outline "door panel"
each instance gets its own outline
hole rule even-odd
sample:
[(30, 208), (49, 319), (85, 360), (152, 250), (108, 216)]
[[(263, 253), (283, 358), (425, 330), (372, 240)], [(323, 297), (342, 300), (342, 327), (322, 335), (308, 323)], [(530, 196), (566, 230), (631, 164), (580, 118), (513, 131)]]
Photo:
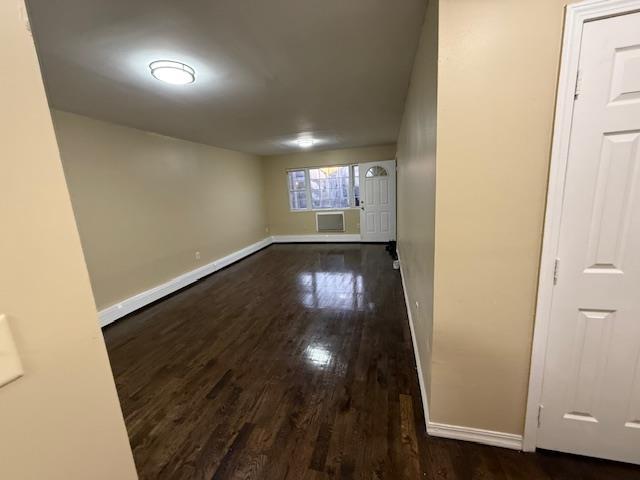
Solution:
[(564, 191), (558, 249), (557, 280), (553, 293), (543, 383), (541, 424), (538, 434), (538, 447), (636, 463), (640, 463), (640, 241), (640, 97), (640, 13), (587, 22), (584, 26), (580, 61), (581, 83), (575, 106)]
[(395, 217), (396, 213), (395, 180), (395, 160), (375, 162), (360, 164), (359, 168), (360, 176), (360, 184), (363, 188), (364, 195), (361, 201), (361, 235), (363, 241), (386, 242), (395, 239)]
[(572, 344), (571, 363), (566, 365), (570, 370), (567, 386), (567, 393), (564, 419), (597, 423), (600, 416), (599, 412), (599, 393), (601, 389), (607, 361), (610, 355), (612, 333), (615, 320), (615, 311), (596, 311), (580, 310), (574, 324), (574, 332)]
[[(364, 197), (370, 201), (373, 201), (376, 196), (375, 191), (374, 193), (375, 186), (374, 182), (370, 182), (364, 181), (365, 187), (365, 193)], [(361, 200), (364, 201), (364, 199)]]
[(390, 217), (389, 212), (384, 211), (380, 213), (380, 231), (388, 234), (390, 231)]
[(613, 71), (611, 86), (610, 102), (640, 102), (640, 46), (634, 45), (632, 46), (619, 48), (615, 51)]
[(636, 196), (635, 170), (638, 164), (638, 140), (640, 136), (635, 133), (609, 134), (604, 135), (602, 152), (594, 195), (593, 221), (589, 237), (589, 243), (587, 267), (587, 273), (595, 273), (597, 269), (602, 273), (622, 273), (622, 259), (626, 246), (626, 239), (630, 221), (631, 204)]
[(378, 199), (380, 206), (389, 206), (389, 196), (388, 177), (380, 177), (378, 185), (379, 191), (379, 195)]
[(376, 225), (376, 216), (375, 214), (371, 212), (372, 213), (366, 213), (366, 218), (365, 225), (366, 227), (365, 232), (368, 234), (376, 234), (377, 230)]
[(630, 428), (640, 429), (640, 349), (638, 349), (638, 354), (636, 359), (634, 377), (631, 388), (629, 406), (626, 416), (625, 427)]

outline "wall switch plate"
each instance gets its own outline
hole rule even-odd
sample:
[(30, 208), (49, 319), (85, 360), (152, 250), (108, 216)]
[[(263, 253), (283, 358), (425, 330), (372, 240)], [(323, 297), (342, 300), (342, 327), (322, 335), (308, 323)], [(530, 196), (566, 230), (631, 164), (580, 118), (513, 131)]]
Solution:
[(24, 375), (22, 364), (10, 329), (8, 320), (5, 315), (0, 315), (0, 388)]

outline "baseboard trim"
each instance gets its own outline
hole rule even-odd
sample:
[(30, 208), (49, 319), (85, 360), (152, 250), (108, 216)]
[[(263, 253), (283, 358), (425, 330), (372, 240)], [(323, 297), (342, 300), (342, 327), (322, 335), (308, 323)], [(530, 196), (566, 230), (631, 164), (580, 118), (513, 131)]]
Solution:
[(428, 402), (422, 369), (418, 350), (414, 323), (409, 299), (401, 254), (400, 250), (397, 248), (398, 259), (400, 263), (400, 271), (403, 290), (409, 322), (418, 377), (421, 393), (427, 433), (432, 436), (472, 442), (499, 447), (518, 450), (522, 450), (523, 443), (523, 439), (522, 435), (513, 434), (480, 429), (439, 423), (430, 421)]
[(522, 450), (523, 440), (522, 435), (513, 434), (488, 430), (437, 423), (438, 422), (429, 422), (427, 429), (428, 434), (433, 436), (446, 438), (473, 442), (492, 446), (518, 450)]
[(176, 277), (169, 281), (148, 290), (135, 295), (116, 304), (106, 308), (98, 312), (99, 322), (100, 326), (104, 327), (125, 316), (184, 287), (189, 285), (204, 277), (213, 273), (264, 248), (273, 243), (273, 237), (268, 237), (260, 241), (232, 253), (203, 266)]
[(428, 432), (429, 416), (428, 401), (424, 376), (422, 371), (420, 357), (418, 352), (417, 341), (411, 307), (407, 289), (401, 256), (399, 249), (396, 249), (400, 266), (401, 279), (404, 296), (411, 334), (415, 360), (416, 361), (417, 371), (422, 400), (425, 422), (425, 427)]
[(272, 237), (274, 243), (312, 243), (353, 242), (361, 242), (361, 234), (314, 234), (312, 235), (276, 235)]

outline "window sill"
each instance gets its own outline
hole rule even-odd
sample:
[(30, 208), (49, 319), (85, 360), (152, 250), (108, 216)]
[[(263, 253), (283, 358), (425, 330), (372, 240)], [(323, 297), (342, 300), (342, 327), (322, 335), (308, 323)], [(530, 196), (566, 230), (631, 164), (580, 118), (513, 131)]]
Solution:
[(351, 210), (358, 210), (361, 208), (359, 207), (347, 207), (343, 208), (335, 208), (313, 209), (303, 209), (297, 210), (289, 209), (290, 213), (295, 213), (318, 212), (335, 212)]

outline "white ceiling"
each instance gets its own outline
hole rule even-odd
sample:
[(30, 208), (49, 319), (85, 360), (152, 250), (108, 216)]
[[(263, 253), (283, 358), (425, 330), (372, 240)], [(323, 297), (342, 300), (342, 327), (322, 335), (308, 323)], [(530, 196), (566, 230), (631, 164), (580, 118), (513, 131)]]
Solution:
[[(424, 15), (425, 0), (29, 0), (31, 22), (52, 107), (184, 139), (256, 154), (273, 154), (300, 149), (293, 141), (302, 132), (311, 132), (319, 140), (314, 149), (340, 148), (396, 142), (413, 60)], [(196, 69), (196, 82), (186, 86), (170, 86), (152, 78), (147, 64), (158, 59), (179, 60)]]

